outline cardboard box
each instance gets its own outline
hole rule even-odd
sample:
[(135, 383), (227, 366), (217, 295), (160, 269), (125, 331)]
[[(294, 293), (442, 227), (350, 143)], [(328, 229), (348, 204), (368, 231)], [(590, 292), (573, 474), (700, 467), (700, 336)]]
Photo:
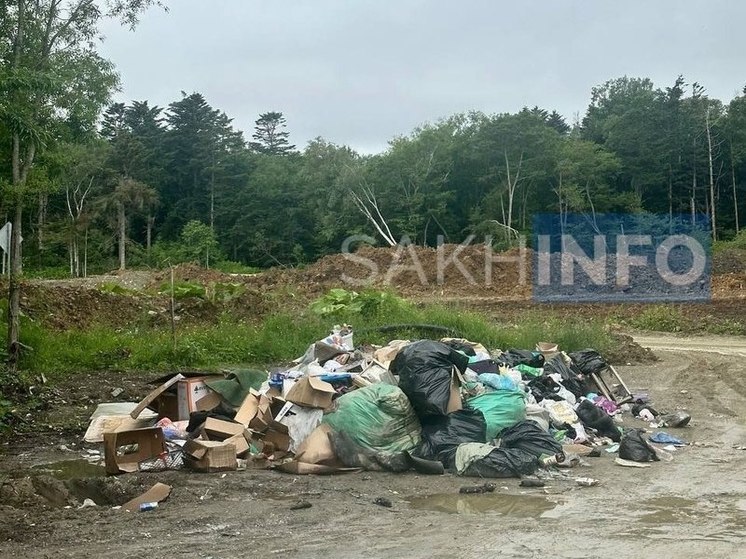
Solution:
[[(215, 408), (221, 401), (221, 397), (207, 386), (204, 381), (210, 378), (208, 375), (203, 377), (189, 378), (181, 380), (177, 383), (177, 392), (178, 420), (188, 420), (191, 413), (195, 411), (206, 411)], [(169, 418), (175, 421), (177, 419)]]
[(211, 472), (232, 471), (237, 470), (237, 461), (236, 448), (233, 443), (226, 441), (219, 441), (199, 440), (193, 439), (187, 441), (183, 446), (185, 462), (187, 466), (196, 471), (203, 472)]
[(191, 376), (177, 374), (169, 378), (165, 377), (157, 380), (163, 382), (160, 386), (147, 395), (131, 414), (134, 419), (147, 407), (154, 409), (158, 412), (160, 418), (167, 417), (173, 421), (188, 420), (191, 413), (197, 411), (205, 411), (215, 408), (221, 401), (221, 397), (205, 384), (205, 380), (212, 378), (216, 375), (207, 375), (195, 376), (195, 373), (187, 373)]
[[(106, 473), (112, 475), (137, 471), (139, 463), (144, 460), (158, 457), (167, 452), (162, 430), (158, 427), (147, 428), (109, 433), (104, 433), (104, 445)], [(134, 452), (125, 453), (126, 448), (135, 445)]]
[(230, 442), (235, 446), (236, 456), (241, 456), (249, 451), (249, 442), (251, 438), (250, 432), (242, 425), (238, 423), (220, 420), (213, 418), (208, 418), (202, 426), (201, 429), (202, 436), (206, 439), (212, 441), (220, 441)]
[(292, 387), (287, 394), (285, 400), (302, 406), (316, 408), (325, 409), (330, 408), (335, 391), (331, 384), (323, 381), (319, 377), (306, 376), (299, 379)]

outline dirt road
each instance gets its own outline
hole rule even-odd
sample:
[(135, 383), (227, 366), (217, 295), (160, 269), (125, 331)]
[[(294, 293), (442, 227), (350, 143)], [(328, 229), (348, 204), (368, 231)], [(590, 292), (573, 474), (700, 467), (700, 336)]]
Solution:
[[(40, 462), (79, 456), (74, 452), (60, 453), (57, 446), (74, 440), (47, 440), (45, 446), (9, 448), (0, 463), (0, 470), (12, 471), (17, 479), (6, 481), (0, 500), (0, 556), (17, 558), (86, 557), (104, 558), (143, 557), (150, 559), (192, 557), (221, 559), (251, 557), (390, 557), (453, 558), (469, 557), (564, 558), (611, 557), (618, 559), (656, 557), (687, 557), (730, 558), (743, 557), (746, 538), (746, 449), (746, 380), (742, 358), (725, 352), (691, 351), (695, 340), (648, 335), (640, 343), (667, 344), (677, 349), (656, 351), (661, 359), (653, 365), (617, 367), (632, 389), (649, 392), (659, 410), (687, 409), (694, 417), (689, 427), (668, 431), (693, 443), (674, 453), (674, 461), (640, 469), (615, 466), (612, 455), (586, 459), (591, 466), (573, 469), (564, 477), (548, 480), (546, 488), (523, 490), (516, 479), (497, 480), (498, 489), (493, 495), (459, 496), (458, 487), (481, 482), (449, 475), (432, 477), (413, 474), (362, 473), (330, 477), (306, 477), (261, 471), (203, 475), (178, 472), (125, 476), (107, 480), (109, 502), (161, 480), (174, 486), (171, 498), (154, 512), (128, 514), (103, 506), (80, 509), (42, 506), (18, 487), (31, 466)], [(599, 487), (577, 487), (573, 478), (583, 476), (603, 480)], [(742, 347), (719, 338), (708, 338), (714, 348)], [(290, 510), (290, 505), (302, 498), (313, 506), (304, 510)], [(388, 509), (372, 503), (377, 496), (389, 498), (394, 506)], [(49, 493), (53, 482), (36, 481), (36, 491)], [(646, 424), (627, 417), (626, 425), (642, 427)]]
[(651, 333), (633, 335), (634, 340), (643, 347), (647, 347), (655, 351), (665, 350), (670, 351), (702, 352), (739, 357), (746, 357), (746, 337), (736, 336), (707, 336), (687, 337), (668, 334)]

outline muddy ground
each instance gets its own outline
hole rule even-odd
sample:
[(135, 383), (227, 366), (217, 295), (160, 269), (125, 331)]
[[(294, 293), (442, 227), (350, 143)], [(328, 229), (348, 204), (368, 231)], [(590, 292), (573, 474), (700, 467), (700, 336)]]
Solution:
[[(661, 360), (647, 365), (617, 367), (632, 389), (649, 392), (659, 410), (687, 409), (694, 417), (689, 427), (668, 431), (693, 443), (674, 454), (674, 461), (640, 469), (615, 466), (612, 455), (586, 459), (590, 466), (576, 468), (536, 489), (521, 489), (516, 479), (498, 480), (495, 494), (467, 496), (457, 494), (460, 487), (481, 482), (450, 475), (431, 477), (414, 474), (360, 473), (328, 477), (300, 476), (255, 470), (222, 474), (166, 473), (102, 478), (99, 470), (39, 465), (81, 459), (80, 432), (34, 437), (6, 444), (0, 459), (0, 556), (20, 558), (84, 557), (212, 558), (265, 557), (500, 557), (616, 557), (743, 557), (746, 534), (746, 478), (742, 475), (746, 454), (746, 378), (740, 348), (712, 336), (695, 348), (686, 338), (657, 337), (649, 342), (655, 347), (677, 347), (673, 350), (655, 349)], [(158, 481), (173, 485), (171, 498), (154, 511), (128, 514), (112, 508)], [(576, 487), (575, 476), (602, 479), (599, 487)], [(84, 497), (94, 498), (100, 506), (76, 509)], [(299, 499), (311, 503), (311, 509), (290, 510)], [(390, 509), (372, 503), (378, 496), (391, 500)], [(642, 427), (643, 422), (626, 417), (626, 425)]]

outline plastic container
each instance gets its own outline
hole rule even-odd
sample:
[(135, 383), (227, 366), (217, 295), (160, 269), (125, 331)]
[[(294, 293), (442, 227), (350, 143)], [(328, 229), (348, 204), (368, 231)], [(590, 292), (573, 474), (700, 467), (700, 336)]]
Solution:
[(150, 511), (156, 509), (158, 506), (158, 502), (148, 502), (146, 503), (142, 503), (139, 507), (139, 511), (142, 512)]

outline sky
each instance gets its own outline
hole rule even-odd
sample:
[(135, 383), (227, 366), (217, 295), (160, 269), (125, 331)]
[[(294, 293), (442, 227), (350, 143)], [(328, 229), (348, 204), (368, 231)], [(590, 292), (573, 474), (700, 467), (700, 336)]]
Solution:
[(562, 113), (570, 123), (585, 113), (593, 86), (623, 75), (652, 78), (657, 87), (671, 86), (679, 74), (706, 87), (708, 94), (727, 103), (746, 85), (746, 34), (741, 30), (746, 17), (746, 3), (733, 0), (166, 0), (170, 12), (154, 9), (143, 16), (140, 26), (133, 32), (107, 22), (101, 53), (116, 64), (123, 84), (116, 101), (146, 100), (163, 107), (181, 98), (181, 92), (201, 92), (213, 107), (224, 111), (249, 140), (256, 120), (263, 111), (283, 112), (292, 143), (301, 148), (317, 135), (367, 154), (383, 151), (392, 137), (410, 134), (416, 126), (471, 109), (490, 113), (512, 112), (535, 105)]

